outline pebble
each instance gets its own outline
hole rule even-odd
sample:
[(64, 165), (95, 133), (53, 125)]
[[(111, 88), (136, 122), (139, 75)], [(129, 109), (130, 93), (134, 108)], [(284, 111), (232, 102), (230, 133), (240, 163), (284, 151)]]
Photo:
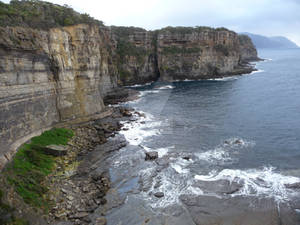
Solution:
[(164, 197), (164, 193), (162, 192), (157, 192), (153, 194), (155, 195), (154, 196), (158, 198), (160, 198)]
[(105, 217), (100, 217), (96, 219), (95, 225), (106, 225), (107, 223), (107, 221)]
[(67, 198), (69, 201), (73, 201), (74, 199), (74, 197), (72, 196), (67, 196)]

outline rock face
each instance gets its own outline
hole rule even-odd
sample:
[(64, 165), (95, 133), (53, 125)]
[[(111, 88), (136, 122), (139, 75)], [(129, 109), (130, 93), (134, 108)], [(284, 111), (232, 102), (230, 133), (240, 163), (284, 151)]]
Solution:
[(251, 38), (246, 35), (240, 35), (238, 36), (239, 40), (240, 49), (241, 61), (244, 62), (255, 61), (260, 60), (257, 55), (257, 51), (254, 45), (253, 44)]
[(107, 92), (117, 84), (117, 75), (110, 52), (111, 44), (107, 30), (94, 25), (81, 25), (50, 29), (46, 31), (17, 27), (10, 27), (0, 28), (0, 136), (0, 141), (2, 148), (0, 155), (0, 167), (14, 154), (12, 143), (20, 144), (29, 136), (36, 135), (40, 130), (48, 128), (58, 123), (72, 121), (81, 121), (99, 117), (104, 110), (102, 98)]
[(147, 31), (141, 28), (127, 27), (111, 27), (112, 36), (115, 43), (117, 56), (116, 60), (119, 71), (121, 84), (128, 85), (147, 82), (159, 79), (163, 81), (169, 81), (191, 79), (206, 79), (248, 73), (254, 70), (247, 63), (258, 59), (256, 50), (251, 41), (247, 36), (239, 35), (232, 31), (222, 28), (215, 29), (207, 27), (168, 27), (160, 30), (152, 31)]
[(133, 27), (120, 27), (112, 26), (111, 28), (112, 40), (114, 41), (116, 48), (116, 52), (115, 61), (117, 65), (119, 73), (120, 83), (126, 85), (141, 84), (153, 81), (159, 79), (159, 73), (157, 65), (157, 58), (156, 49), (155, 45), (157, 36), (156, 32), (146, 31), (145, 29)]
[(158, 35), (158, 58), (160, 72), (162, 80), (167, 81), (190, 79), (201, 79), (225, 76), (230, 74), (239, 73), (237, 70), (240, 66), (239, 62), (240, 60), (239, 45), (237, 34), (226, 29), (214, 29), (205, 27), (191, 28), (180, 27), (178, 28), (166, 28), (161, 30)]

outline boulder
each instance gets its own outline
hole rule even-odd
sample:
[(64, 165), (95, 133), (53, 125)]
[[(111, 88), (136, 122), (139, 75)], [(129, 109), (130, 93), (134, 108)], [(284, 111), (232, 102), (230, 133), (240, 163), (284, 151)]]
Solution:
[(45, 146), (33, 145), (32, 148), (37, 150), (41, 150), (45, 152), (47, 154), (55, 156), (63, 156), (67, 154), (68, 148), (67, 146), (59, 145), (51, 145)]
[(160, 198), (164, 197), (164, 193), (162, 192), (157, 192), (153, 194), (155, 195), (154, 196), (158, 198)]
[(300, 189), (300, 182), (296, 182), (298, 183), (286, 184), (285, 183), (285, 187), (291, 189)]
[(152, 151), (144, 153), (146, 154), (145, 159), (146, 161), (150, 160), (154, 160), (158, 158), (158, 152), (155, 151)]
[(205, 192), (206, 193), (229, 194), (232, 194), (239, 191), (242, 186), (243, 185), (236, 182), (231, 182), (227, 180), (224, 180), (220, 179), (222, 180), (212, 181), (197, 181), (192, 185), (195, 187), (199, 188)]
[(96, 219), (95, 225), (106, 225), (107, 223), (107, 221), (105, 217), (100, 217)]
[(87, 212), (78, 212), (80, 213), (76, 213), (75, 215), (68, 217), (71, 219), (80, 219), (85, 217), (89, 215)]

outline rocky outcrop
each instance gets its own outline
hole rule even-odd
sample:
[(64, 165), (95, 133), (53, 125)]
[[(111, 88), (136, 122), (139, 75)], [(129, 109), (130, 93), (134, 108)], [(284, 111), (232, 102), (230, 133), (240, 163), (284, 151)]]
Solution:
[(245, 72), (240, 64), (240, 53), (238, 35), (234, 32), (224, 28), (214, 29), (206, 27), (198, 27), (194, 28), (182, 27), (175, 28), (169, 27), (159, 31), (158, 36), (158, 62), (160, 74), (163, 81), (168, 81), (190, 79), (203, 79), (226, 76), (234, 74), (240, 74)]
[(145, 29), (133, 27), (120, 27), (112, 26), (111, 28), (112, 40), (114, 41), (116, 49), (115, 61), (117, 65), (119, 73), (120, 84), (127, 85), (137, 84), (141, 84), (153, 81), (158, 79), (159, 73), (157, 65), (156, 42), (157, 37), (156, 32), (146, 31)]
[(74, 121), (79, 122), (100, 117), (105, 110), (102, 97), (117, 84), (117, 75), (115, 67), (112, 62), (109, 33), (106, 29), (93, 25), (78, 25), (60, 28), (54, 28), (46, 31), (17, 27), (10, 27), (0, 28), (0, 141), (2, 148), (0, 155), (0, 167), (13, 156), (16, 147), (31, 136), (36, 135), (44, 129), (49, 128), (58, 123)]
[(256, 61), (260, 60), (260, 59), (257, 54), (257, 51), (252, 41), (249, 36), (245, 35), (238, 35), (239, 41), (240, 51), (241, 61), (246, 62), (252, 61)]
[(219, 28), (215, 29), (207, 27), (168, 27), (160, 30), (152, 31), (147, 31), (141, 28), (127, 27), (111, 27), (112, 39), (113, 39), (117, 50), (116, 59), (120, 76), (121, 85), (129, 85), (143, 83), (159, 79), (163, 81), (169, 81), (191, 79), (206, 79), (248, 73), (254, 70), (247, 63), (258, 59), (256, 50), (251, 41), (248, 37), (240, 36), (234, 32), (223, 28)]

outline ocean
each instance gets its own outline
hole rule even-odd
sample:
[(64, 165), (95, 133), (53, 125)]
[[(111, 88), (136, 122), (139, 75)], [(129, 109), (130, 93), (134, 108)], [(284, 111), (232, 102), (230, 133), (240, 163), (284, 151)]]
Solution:
[[(147, 85), (130, 87), (140, 91), (140, 99), (124, 104), (146, 114), (145, 116), (124, 125), (127, 129), (120, 132), (130, 143), (111, 158), (111, 175), (113, 184), (124, 199), (125, 203), (109, 213), (108, 224), (115, 224), (119, 221), (127, 221), (127, 224), (139, 224), (143, 216), (151, 218), (147, 224), (214, 224), (218, 220), (222, 224), (229, 224), (236, 218), (244, 218), (239, 213), (240, 208), (247, 211), (253, 206), (258, 214), (266, 209), (264, 200), (270, 209), (263, 215), (270, 215), (270, 221), (279, 221), (279, 223), (260, 219), (245, 218), (245, 222), (231, 224), (299, 224), (300, 200), (300, 49), (289, 49), (285, 50), (259, 50), (259, 57), (266, 60), (254, 63), (257, 71), (247, 75), (228, 77), (219, 79), (192, 81), (181, 81), (169, 83), (155, 82)], [(225, 200), (233, 202), (223, 207), (240, 207), (235, 210), (221, 213), (214, 212), (215, 206), (225, 204)], [(144, 161), (145, 153), (149, 151), (157, 151), (159, 158), (155, 161)], [(194, 198), (207, 204), (201, 207), (197, 201), (192, 207), (190, 203)], [(161, 199), (154, 196), (156, 192), (165, 193)], [(128, 213), (138, 209), (143, 213)], [(195, 213), (195, 207), (200, 211)], [(289, 210), (284, 211), (282, 207)]]

